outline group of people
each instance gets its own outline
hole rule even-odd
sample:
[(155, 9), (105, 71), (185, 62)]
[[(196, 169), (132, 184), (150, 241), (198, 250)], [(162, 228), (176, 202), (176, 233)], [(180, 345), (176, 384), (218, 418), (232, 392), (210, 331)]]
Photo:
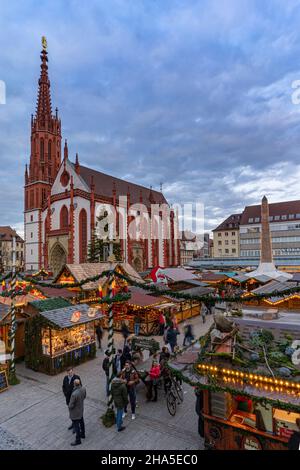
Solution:
[[(112, 381), (111, 387), (111, 391), (116, 411), (116, 419), (117, 431), (120, 432), (126, 428), (123, 424), (123, 420), (126, 416), (129, 402), (130, 402), (132, 420), (135, 419), (135, 411), (137, 404), (137, 399), (136, 388), (140, 380), (139, 374), (131, 361), (126, 360), (125, 365), (123, 370), (118, 371)], [(146, 395), (147, 401), (151, 401), (156, 402), (158, 397), (158, 382), (161, 377), (163, 379), (165, 394), (167, 391), (170, 380), (170, 375), (168, 370), (166, 364), (170, 357), (170, 353), (165, 345), (160, 354), (156, 353), (153, 358), (151, 368), (145, 380), (145, 384), (147, 388), (147, 393)]]
[(81, 445), (81, 439), (85, 439), (85, 425), (83, 416), (84, 412), (84, 401), (86, 397), (86, 389), (82, 385), (80, 377), (74, 373), (72, 366), (67, 369), (67, 374), (64, 378), (62, 388), (66, 401), (69, 411), (69, 415), (72, 422), (68, 429), (73, 431), (76, 436), (75, 441), (71, 443), (72, 446)]
[[(169, 350), (170, 353), (175, 353), (178, 346), (178, 342), (177, 338), (180, 333), (178, 326), (176, 317), (168, 318), (161, 312), (158, 320), (159, 322), (159, 332), (161, 336), (163, 336), (165, 344)], [(183, 328), (184, 332), (183, 346), (189, 346), (194, 339), (193, 329), (191, 324), (184, 324)], [(206, 308), (203, 304), (205, 310), (201, 310), (201, 314), (204, 318), (203, 322), (205, 322)]]
[[(131, 349), (130, 330), (124, 322), (121, 329), (124, 340), (124, 347), (117, 350), (112, 359), (112, 367), (113, 379), (111, 383), (111, 391), (116, 410), (116, 422), (118, 432), (124, 431), (123, 420), (127, 414), (128, 405), (130, 404), (131, 414), (132, 421), (134, 420), (137, 403), (136, 387), (141, 380), (135, 366), (139, 362), (143, 361), (143, 354), (141, 350), (133, 351)], [(172, 353), (176, 352), (177, 342), (177, 337), (180, 334), (175, 316), (167, 322), (165, 317), (162, 313), (159, 320), (161, 326), (160, 333), (164, 335), (164, 339), (165, 345), (160, 353), (155, 353), (152, 358), (152, 364), (145, 380), (147, 391), (146, 395), (147, 401), (151, 401), (156, 402), (158, 398), (158, 383), (161, 378), (166, 393), (170, 382), (170, 378), (168, 369), (166, 365)], [(69, 367), (63, 381), (63, 391), (69, 411), (69, 415), (72, 422), (68, 429), (73, 431), (75, 435), (75, 441), (70, 444), (73, 446), (81, 444), (81, 439), (85, 439), (85, 425), (83, 416), (84, 408), (84, 401), (86, 397), (86, 390), (83, 386), (80, 377), (74, 373), (74, 369)], [(102, 363), (102, 367), (106, 375), (106, 394), (109, 395), (110, 377), (110, 353), (107, 349)], [(184, 335), (183, 346), (189, 345), (194, 338), (191, 325), (184, 325)], [(102, 349), (103, 330), (101, 324), (98, 324), (96, 328), (99, 349)], [(137, 319), (135, 322), (135, 335), (139, 335), (139, 327), (140, 323)]]

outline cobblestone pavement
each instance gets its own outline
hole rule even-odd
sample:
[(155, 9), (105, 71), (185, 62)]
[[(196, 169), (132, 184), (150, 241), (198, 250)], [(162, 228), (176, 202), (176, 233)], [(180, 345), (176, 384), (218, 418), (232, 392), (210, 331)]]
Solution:
[[(23, 363), (17, 365), (17, 374), (21, 382), (18, 386), (11, 387), (0, 395), (0, 449), (53, 449), (133, 450), (137, 449), (150, 450), (194, 450), (203, 448), (203, 443), (197, 431), (197, 416), (195, 412), (195, 399), (193, 389), (186, 384), (183, 385), (184, 391), (184, 401), (178, 408), (176, 415), (172, 417), (168, 412), (163, 391), (160, 391), (158, 402), (146, 402), (145, 387), (142, 382), (137, 386), (138, 406), (136, 413), (136, 420), (132, 421), (130, 411), (124, 421), (127, 430), (117, 434), (116, 427), (106, 428), (102, 425), (100, 418), (106, 410), (105, 375), (102, 369), (103, 352), (98, 350), (97, 357), (93, 360), (76, 367), (76, 373), (79, 374), (87, 390), (87, 396), (84, 415), (86, 426), (86, 438), (81, 445), (73, 448), (69, 445), (73, 439), (72, 432), (67, 430), (70, 423), (68, 416), (68, 411), (61, 388), (64, 373), (53, 377), (27, 369)], [(190, 321), (194, 326), (194, 333), (199, 336), (205, 333), (213, 321), (209, 316), (204, 326), (200, 317), (196, 317)], [(119, 333), (115, 333), (115, 346), (121, 345), (123, 341)], [(150, 361), (147, 357), (143, 366), (149, 370)], [(179, 337), (179, 344), (181, 344), (183, 337), (182, 333)], [(162, 344), (162, 337), (155, 338)], [(104, 340), (105, 347), (107, 335)]]

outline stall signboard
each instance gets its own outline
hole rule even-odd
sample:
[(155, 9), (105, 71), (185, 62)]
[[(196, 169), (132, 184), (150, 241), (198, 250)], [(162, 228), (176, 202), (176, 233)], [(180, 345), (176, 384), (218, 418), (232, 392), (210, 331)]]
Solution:
[(244, 436), (242, 443), (242, 446), (241, 446), (243, 450), (262, 450), (262, 447), (260, 441), (254, 436), (250, 435), (248, 436)]
[(140, 349), (144, 350), (148, 350), (153, 354), (160, 349), (160, 345), (159, 344), (156, 340), (152, 339), (142, 338), (133, 337), (132, 342), (132, 349), (135, 350)]
[(81, 313), (80, 311), (76, 311), (73, 313), (72, 314), (70, 321), (75, 323), (79, 321), (81, 317)]
[(8, 389), (8, 380), (7, 375), (5, 370), (1, 371), (0, 372), (0, 392), (2, 392)]

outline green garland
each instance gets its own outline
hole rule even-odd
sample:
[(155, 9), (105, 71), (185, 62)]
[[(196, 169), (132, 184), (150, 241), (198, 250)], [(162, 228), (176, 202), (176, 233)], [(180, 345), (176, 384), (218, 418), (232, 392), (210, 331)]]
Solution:
[(22, 274), (18, 273), (21, 279), (32, 284), (44, 287), (48, 287), (58, 289), (80, 287), (90, 282), (95, 282), (102, 278), (107, 277), (113, 273), (113, 275), (123, 280), (132, 285), (140, 288), (153, 294), (169, 296), (169, 297), (180, 300), (187, 300), (191, 301), (215, 303), (222, 302), (246, 302), (254, 300), (261, 300), (273, 297), (280, 297), (296, 293), (300, 293), (300, 286), (293, 287), (282, 292), (274, 291), (272, 293), (256, 294), (246, 297), (244, 295), (228, 296), (223, 297), (219, 296), (215, 297), (210, 294), (200, 295), (193, 295), (175, 292), (165, 289), (161, 290), (157, 286), (144, 284), (140, 282), (135, 281), (131, 278), (114, 270), (108, 270), (102, 272), (102, 273), (85, 279), (79, 282), (64, 284), (51, 284), (24, 276)]
[(1, 283), (9, 278), (13, 277), (12, 276), (12, 272), (10, 272), (5, 275), (1, 277), (0, 278), (0, 283)]
[(124, 280), (134, 286), (139, 287), (150, 292), (161, 296), (166, 295), (175, 299), (194, 300), (200, 302), (212, 302), (216, 303), (221, 302), (247, 302), (253, 300), (257, 300), (274, 297), (280, 297), (284, 295), (300, 292), (300, 286), (296, 286), (292, 288), (288, 289), (283, 292), (275, 291), (271, 293), (259, 294), (252, 294), (252, 297), (245, 297), (240, 295), (236, 296), (226, 296), (223, 298), (220, 296), (215, 297), (210, 294), (202, 295), (193, 295), (175, 292), (166, 289), (162, 290), (157, 288), (157, 286), (153, 285), (149, 285), (140, 283), (129, 278), (125, 275), (114, 271), (115, 276), (120, 278)]
[[(245, 392), (238, 391), (229, 387), (219, 385), (215, 382), (211, 384), (202, 384), (191, 380), (176, 369), (172, 368), (169, 364), (165, 364), (173, 375), (189, 385), (197, 389), (207, 390), (215, 392), (219, 391), (233, 395), (242, 395), (251, 399), (255, 402), (265, 404), (269, 404), (273, 407), (288, 411), (300, 412), (300, 405), (296, 405), (288, 403), (285, 403), (279, 400), (271, 399), (264, 397), (254, 397), (250, 394)], [(194, 369), (197, 373), (196, 368), (197, 364), (194, 364)]]

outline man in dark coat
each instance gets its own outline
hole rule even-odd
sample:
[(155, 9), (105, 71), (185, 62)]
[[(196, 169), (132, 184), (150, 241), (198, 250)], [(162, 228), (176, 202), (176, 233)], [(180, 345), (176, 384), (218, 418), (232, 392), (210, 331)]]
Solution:
[(106, 376), (106, 391), (107, 397), (109, 394), (109, 352), (107, 349), (105, 352), (105, 357), (102, 363), (102, 368), (105, 372)]
[(126, 323), (124, 321), (121, 326), (121, 332), (123, 336), (124, 340), (124, 346), (126, 345), (127, 339), (130, 334), (130, 331)]
[(297, 418), (296, 420), (296, 424), (298, 428), (298, 431), (294, 431), (290, 438), (288, 442), (288, 450), (300, 450), (300, 418)]
[(198, 416), (198, 432), (202, 438), (203, 436), (204, 438), (204, 428), (203, 409), (203, 391), (201, 390), (196, 390), (195, 395), (196, 393), (196, 404), (195, 409)]
[(102, 349), (101, 343), (103, 336), (103, 330), (101, 326), (101, 324), (98, 324), (95, 330), (97, 337), (98, 341), (98, 345), (99, 349), (103, 350)]
[(127, 390), (126, 381), (121, 378), (121, 372), (119, 372), (117, 376), (112, 381), (111, 389), (112, 395), (116, 409), (116, 421), (118, 433), (124, 430), (126, 426), (123, 426), (123, 415), (125, 407), (127, 407), (128, 403), (128, 394)]
[[(62, 388), (66, 401), (67, 407), (69, 404), (71, 396), (74, 386), (74, 381), (78, 378), (81, 384), (81, 380), (78, 375), (74, 374), (74, 371), (72, 367), (68, 367), (67, 370), (67, 375), (64, 377), (63, 382)], [(75, 429), (73, 427), (73, 422), (68, 428), (69, 430), (73, 429), (73, 433), (75, 433)]]
[(166, 339), (167, 343), (170, 345), (172, 353), (173, 351), (174, 353), (174, 349), (177, 344), (177, 336), (179, 333), (177, 329), (173, 328), (173, 326), (170, 326), (167, 332)]
[[(135, 418), (136, 398), (136, 386), (139, 382), (139, 378), (138, 374), (136, 370), (132, 365), (130, 361), (126, 361), (125, 366), (121, 374), (121, 378), (126, 381), (127, 386), (127, 390), (130, 402), (132, 414), (132, 420), (136, 419)], [(124, 418), (127, 413), (127, 404), (124, 409), (124, 415), (123, 413)]]
[(69, 407), (70, 417), (73, 423), (74, 428), (76, 433), (76, 440), (70, 444), (74, 446), (81, 444), (81, 438), (85, 438), (85, 426), (83, 417), (84, 409), (84, 400), (86, 397), (86, 388), (82, 387), (81, 383), (79, 379), (74, 379), (74, 388), (70, 398)]

